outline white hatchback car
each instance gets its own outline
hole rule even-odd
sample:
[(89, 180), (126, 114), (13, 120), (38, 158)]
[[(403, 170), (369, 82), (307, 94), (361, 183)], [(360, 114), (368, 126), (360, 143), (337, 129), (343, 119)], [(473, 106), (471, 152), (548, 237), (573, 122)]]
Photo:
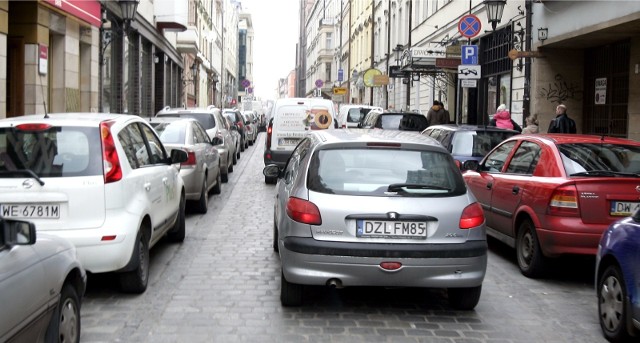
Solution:
[(181, 242), (185, 235), (185, 189), (179, 173), (181, 162), (187, 161), (187, 152), (178, 149), (172, 150), (170, 156), (152, 127), (140, 117), (131, 115), (85, 113), (65, 113), (63, 114), (33, 115), (0, 120), (0, 215), (10, 219), (26, 219), (35, 223), (39, 231), (66, 238), (76, 246), (79, 259), (87, 271), (94, 273), (117, 272), (122, 290), (126, 292), (141, 293), (145, 291), (148, 283), (149, 251), (163, 236), (168, 235), (171, 240)]

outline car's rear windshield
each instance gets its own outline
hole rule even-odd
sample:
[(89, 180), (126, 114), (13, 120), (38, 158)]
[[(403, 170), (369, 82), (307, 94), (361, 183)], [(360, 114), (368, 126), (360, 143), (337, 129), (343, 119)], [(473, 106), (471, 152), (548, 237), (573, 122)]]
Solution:
[(348, 112), (347, 118), (347, 122), (354, 123), (358, 123), (372, 110), (368, 108), (350, 108)]
[(195, 119), (203, 126), (205, 130), (213, 129), (216, 125), (214, 116), (209, 113), (185, 112), (181, 113), (173, 113), (161, 114), (158, 116), (172, 117), (191, 118)]
[(6, 128), (0, 128), (0, 177), (25, 177), (24, 171), (34, 172), (38, 177), (65, 177), (102, 175), (102, 149), (98, 127), (53, 126), (44, 130), (32, 131), (23, 131), (15, 127)]
[(156, 122), (151, 124), (158, 134), (161, 141), (166, 144), (185, 144), (185, 136), (187, 124), (185, 121), (178, 121), (174, 122)]
[(450, 154), (437, 151), (353, 148), (354, 149), (329, 149), (316, 151), (312, 157), (308, 173), (307, 183), (310, 190), (322, 193), (352, 195), (375, 196), (411, 196), (432, 197), (455, 196), (465, 193), (464, 181)]
[(558, 148), (560, 152), (566, 173), (569, 175), (599, 172), (599, 173), (606, 172), (640, 174), (640, 146), (605, 143), (571, 143), (569, 144), (559, 144)]
[(513, 132), (507, 131), (477, 131), (471, 130), (469, 131), (457, 131), (453, 136), (451, 147), (451, 153), (456, 156), (462, 156), (483, 157), (491, 150), (501, 142), (517, 133)]
[(429, 127), (425, 116), (417, 114), (404, 114), (401, 113), (397, 114), (381, 114), (381, 127), (378, 128), (387, 129), (397, 130), (412, 131), (416, 131), (420, 132)]

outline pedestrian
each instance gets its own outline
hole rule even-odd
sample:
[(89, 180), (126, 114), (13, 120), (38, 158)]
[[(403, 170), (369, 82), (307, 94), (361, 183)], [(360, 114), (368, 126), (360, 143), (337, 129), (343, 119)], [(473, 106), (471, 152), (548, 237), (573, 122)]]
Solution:
[(443, 108), (438, 100), (434, 100), (432, 107), (429, 110), (426, 117), (427, 119), (428, 126), (438, 125), (443, 124), (448, 124), (449, 121), (448, 118), (445, 118), (445, 112)]
[(522, 133), (522, 128), (516, 122), (512, 120), (511, 115), (505, 104), (501, 104), (497, 109), (495, 114), (494, 114), (493, 118), (490, 122), (490, 126), (495, 126), (499, 128), (507, 129), (511, 130), (515, 130)]
[(559, 104), (556, 108), (556, 117), (551, 121), (548, 129), (548, 133), (568, 133), (573, 134), (577, 133), (575, 121), (567, 116), (567, 107), (563, 104)]
[(439, 104), (442, 109), (443, 109), (444, 113), (444, 115), (445, 123), (449, 123), (451, 122), (450, 113), (445, 107), (443, 103), (440, 101), (439, 100)]
[(532, 114), (534, 115), (531, 115), (525, 119), (526, 126), (522, 131), (523, 134), (534, 134), (539, 133), (539, 126), (538, 128), (539, 123), (536, 114)]

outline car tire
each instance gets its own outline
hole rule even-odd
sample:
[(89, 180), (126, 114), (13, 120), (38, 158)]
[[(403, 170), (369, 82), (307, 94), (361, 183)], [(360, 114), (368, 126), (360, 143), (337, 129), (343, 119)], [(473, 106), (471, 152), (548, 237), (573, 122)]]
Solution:
[(238, 161), (237, 159), (237, 155), (238, 155), (235, 151), (233, 154), (232, 161), (232, 165), (236, 165)]
[(454, 308), (460, 310), (473, 310), (478, 303), (481, 295), (482, 286), (476, 286), (478, 287), (456, 288), (449, 288), (447, 291), (449, 304)]
[(630, 336), (627, 330), (627, 319), (628, 315), (627, 298), (628, 294), (626, 288), (625, 282), (622, 276), (620, 269), (617, 265), (609, 265), (598, 279), (597, 286), (598, 307), (599, 321), (603, 334), (608, 341), (615, 342), (625, 342), (630, 340)]
[(303, 292), (303, 285), (291, 283), (286, 280), (283, 273), (281, 271), (281, 291), (280, 298), (282, 306), (299, 306), (302, 304)]
[(216, 184), (212, 189), (212, 193), (218, 195), (216, 194), (221, 194), (221, 185), (222, 181), (221, 174), (219, 171), (216, 180)]
[(238, 146), (236, 150), (236, 157), (238, 161), (241, 157), (241, 152), (240, 154), (241, 150), (239, 146)]
[(231, 159), (233, 160), (228, 163), (229, 167), (228, 168), (228, 172), (231, 173), (234, 171), (234, 166), (233, 159)]
[(197, 212), (201, 213), (202, 214), (206, 214), (208, 210), (208, 198), (209, 194), (208, 192), (207, 175), (204, 175), (203, 180), (202, 191), (201, 189), (200, 199), (198, 200), (196, 208)]
[(517, 261), (522, 274), (527, 277), (532, 278), (538, 278), (542, 276), (544, 271), (545, 257), (542, 253), (533, 223), (530, 219), (526, 219), (520, 224), (516, 241), (516, 249)]
[(240, 151), (243, 152), (245, 151), (245, 147), (246, 143), (245, 144), (245, 139), (242, 139), (241, 142), (240, 147)]
[(185, 212), (186, 202), (185, 196), (181, 195), (180, 203), (179, 204), (178, 215), (175, 223), (173, 228), (169, 231), (167, 235), (170, 241), (180, 243), (184, 241), (186, 234)]
[(120, 288), (122, 292), (139, 294), (144, 293), (148, 285), (150, 256), (149, 251), (149, 243), (145, 231), (146, 229), (143, 225), (139, 230), (134, 248), (133, 259), (135, 259), (135, 269), (130, 271), (119, 274), (119, 278)]
[(224, 183), (228, 182), (229, 178), (229, 172), (227, 168), (221, 168), (221, 179)]
[(279, 237), (277, 227), (275, 223), (275, 219), (274, 217), (273, 234), (273, 240), (272, 244), (274, 252), (279, 253), (279, 248), (278, 241)]
[(81, 328), (80, 311), (80, 298), (75, 288), (71, 284), (67, 283), (62, 286), (61, 295), (58, 304), (50, 320), (45, 336), (45, 342), (69, 342), (76, 343), (80, 341)]

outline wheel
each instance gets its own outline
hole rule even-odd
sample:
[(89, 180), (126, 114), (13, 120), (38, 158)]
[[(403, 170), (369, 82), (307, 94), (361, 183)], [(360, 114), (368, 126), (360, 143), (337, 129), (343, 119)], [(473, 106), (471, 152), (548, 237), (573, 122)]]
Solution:
[(207, 213), (208, 209), (208, 204), (207, 175), (205, 175), (203, 181), (200, 197), (196, 205), (196, 211), (203, 214)]
[(119, 276), (120, 287), (123, 292), (140, 294), (146, 290), (148, 284), (149, 270), (149, 252), (148, 239), (146, 236), (144, 224), (139, 230), (137, 238), (137, 242), (134, 247), (134, 252), (132, 257), (135, 261), (135, 269), (130, 271), (121, 273)]
[(449, 304), (453, 307), (459, 310), (471, 310), (475, 308), (479, 301), (481, 293), (482, 286), (476, 286), (478, 287), (458, 288), (449, 288), (447, 291)]
[(276, 184), (277, 182), (277, 178), (273, 177), (269, 177), (265, 176), (265, 183), (268, 184)]
[(240, 151), (243, 152), (245, 151), (245, 139), (243, 138), (240, 143)]
[[(185, 208), (186, 203), (185, 196), (181, 195), (178, 212), (178, 216), (174, 225), (174, 228), (170, 231), (169, 231), (167, 235), (170, 241), (180, 243), (184, 241), (186, 228), (185, 221)], [(205, 199), (207, 197), (205, 191)], [(203, 213), (207, 211), (205, 210)]]
[(75, 288), (70, 284), (65, 284), (61, 291), (61, 297), (48, 325), (45, 337), (45, 342), (54, 342), (67, 343), (69, 342), (76, 343), (80, 341), (81, 326), (80, 315), (80, 299)]
[(229, 167), (228, 168), (228, 172), (231, 173), (234, 171), (234, 164), (232, 162), (232, 161), (228, 163)]
[(221, 178), (222, 182), (228, 182), (228, 177), (229, 172), (227, 168), (221, 168)]
[(236, 158), (239, 160), (241, 157), (241, 152), (240, 154), (241, 150), (240, 147), (237, 147), (236, 152)]
[(216, 180), (216, 184), (212, 189), (212, 193), (215, 194), (221, 194), (221, 185), (222, 181), (221, 174), (219, 171)]
[(232, 164), (235, 165), (237, 164), (239, 152), (235, 153), (237, 152), (234, 152), (232, 160)]
[(273, 234), (273, 242), (272, 244), (274, 252), (278, 253), (279, 252), (279, 248), (278, 241), (279, 237), (276, 224), (275, 223), (275, 219), (274, 217)]
[(282, 306), (300, 306), (302, 303), (303, 290), (303, 286), (298, 284), (291, 283), (286, 280), (283, 273), (281, 271), (281, 289), (280, 298)]
[(612, 342), (621, 342), (630, 340), (630, 336), (627, 330), (626, 320), (628, 315), (626, 287), (620, 269), (615, 265), (610, 265), (605, 270), (599, 279), (597, 285), (598, 306), (599, 320), (602, 331), (606, 339)]
[(542, 277), (544, 270), (545, 258), (542, 253), (539, 244), (533, 223), (528, 218), (521, 223), (519, 228), (516, 243), (516, 251), (518, 264), (522, 274), (530, 278)]

